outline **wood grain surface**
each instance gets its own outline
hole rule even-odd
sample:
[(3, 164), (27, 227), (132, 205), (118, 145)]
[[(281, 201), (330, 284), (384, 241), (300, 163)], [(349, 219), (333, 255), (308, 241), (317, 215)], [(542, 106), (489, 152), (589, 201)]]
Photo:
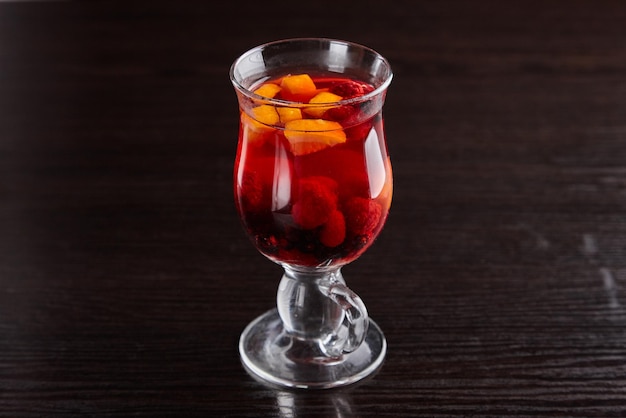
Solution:
[[(378, 1), (173, 2), (159, 1), (0, 1), (0, 417), (258, 417), (389, 417), (626, 416), (626, 3), (619, 1)], [(336, 391), (283, 391), (257, 382), (242, 369), (237, 350), (238, 336), (249, 321), (273, 306), (281, 269), (258, 254), (244, 233), (234, 210), (232, 179), (238, 123), (237, 102), (227, 74), (231, 63), (242, 52), (266, 41), (299, 36), (335, 37), (369, 45), (388, 58), (395, 72), (385, 108), (386, 135), (394, 169), (395, 193), (389, 220), (378, 241), (364, 256), (343, 270), (348, 284), (359, 293), (389, 341), (388, 356), (379, 372), (365, 382)]]

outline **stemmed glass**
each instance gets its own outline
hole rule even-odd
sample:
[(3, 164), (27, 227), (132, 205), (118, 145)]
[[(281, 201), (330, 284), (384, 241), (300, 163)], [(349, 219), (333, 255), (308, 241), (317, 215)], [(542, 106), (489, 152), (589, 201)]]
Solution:
[(242, 363), (254, 376), (276, 385), (300, 388), (329, 388), (353, 383), (371, 374), (382, 364), (386, 351), (386, 340), (378, 325), (370, 319), (363, 301), (346, 284), (340, 269), (356, 259), (371, 246), (383, 227), (389, 211), (392, 195), (392, 173), (383, 124), (382, 109), (392, 74), (388, 61), (374, 50), (352, 42), (323, 38), (295, 38), (266, 43), (243, 53), (232, 65), (230, 71), (240, 110), (240, 126), (234, 172), (234, 192), (236, 206), (246, 232), (258, 250), (268, 258), (283, 267), (284, 273), (278, 287), (276, 306), (252, 321), (241, 334), (239, 347)]

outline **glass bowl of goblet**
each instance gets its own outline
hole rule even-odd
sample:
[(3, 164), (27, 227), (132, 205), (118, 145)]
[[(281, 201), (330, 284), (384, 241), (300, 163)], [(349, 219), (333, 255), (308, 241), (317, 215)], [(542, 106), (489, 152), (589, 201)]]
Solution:
[(259, 252), (282, 267), (284, 272), (278, 284), (276, 306), (253, 320), (241, 334), (239, 347), (242, 363), (253, 376), (276, 385), (299, 388), (330, 388), (354, 383), (373, 373), (383, 363), (387, 346), (382, 330), (369, 316), (363, 300), (346, 285), (340, 268), (358, 259), (372, 245), (383, 228), (390, 209), (393, 185), (391, 164), (387, 149), (382, 110), (392, 74), (389, 62), (373, 49), (353, 42), (324, 38), (295, 38), (271, 42), (250, 49), (235, 60), (230, 69), (230, 77), (238, 99), (240, 122), (234, 169), (234, 195), (236, 207), (245, 231)]

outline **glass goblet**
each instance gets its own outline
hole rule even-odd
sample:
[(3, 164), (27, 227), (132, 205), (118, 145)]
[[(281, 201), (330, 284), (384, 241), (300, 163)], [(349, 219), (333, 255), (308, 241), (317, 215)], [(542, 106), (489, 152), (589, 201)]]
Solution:
[(372, 245), (386, 221), (392, 198), (392, 171), (384, 133), (382, 110), (392, 73), (389, 62), (373, 49), (352, 42), (323, 38), (295, 38), (266, 43), (243, 53), (231, 66), (230, 77), (237, 96), (240, 113), (240, 126), (234, 172), (234, 192), (236, 207), (244, 228), (259, 252), (283, 268), (284, 273), (278, 287), (276, 306), (252, 321), (241, 334), (239, 347), (242, 363), (253, 376), (276, 385), (301, 388), (329, 388), (353, 383), (371, 374), (382, 364), (386, 351), (386, 340), (378, 325), (370, 319), (363, 301), (346, 284), (340, 269), (356, 259)]

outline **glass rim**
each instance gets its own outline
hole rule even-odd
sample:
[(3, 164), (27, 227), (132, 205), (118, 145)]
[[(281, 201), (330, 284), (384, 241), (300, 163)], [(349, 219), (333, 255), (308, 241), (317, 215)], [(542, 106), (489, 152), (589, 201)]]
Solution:
[[(330, 105), (344, 105), (365, 102), (381, 94), (388, 89), (393, 77), (393, 73), (389, 61), (381, 54), (375, 50), (365, 45), (355, 42), (335, 38), (321, 37), (296, 37), (294, 38), (285, 38), (260, 44), (244, 52), (231, 64), (229, 72), (230, 79), (235, 88), (247, 97), (257, 102), (261, 102), (289, 107), (326, 107)], [(388, 75), (379, 86), (375, 86), (374, 90), (363, 95), (332, 102), (327, 102), (309, 103), (270, 98), (256, 94), (240, 83), (235, 76), (235, 70), (239, 63), (251, 55), (269, 47), (281, 44), (300, 42), (310, 42), (317, 41), (339, 44), (359, 48), (372, 54), (382, 62), (388, 70)]]

